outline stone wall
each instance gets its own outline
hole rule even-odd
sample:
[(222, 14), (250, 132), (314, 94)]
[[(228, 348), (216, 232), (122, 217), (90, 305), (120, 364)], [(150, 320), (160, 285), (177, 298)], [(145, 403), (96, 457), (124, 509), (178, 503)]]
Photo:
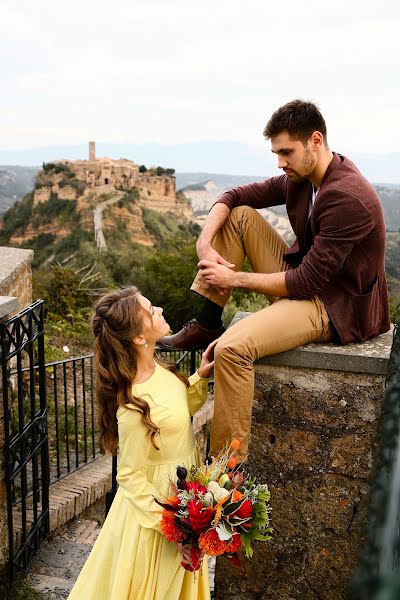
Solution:
[[(0, 247), (0, 296), (11, 296), (19, 299), (18, 311), (32, 304), (32, 276), (31, 263), (33, 259), (33, 250), (20, 249), (4, 247)], [(13, 316), (15, 312), (8, 316)]]
[(234, 597), (239, 600), (309, 600), (313, 599), (338, 600), (349, 598), (350, 579), (366, 534), (368, 478), (377, 444), (377, 428), (392, 337), (387, 334), (371, 342), (343, 347), (316, 344), (264, 359), (256, 365), (253, 423), (247, 468), (259, 481), (268, 483), (271, 491), (273, 538), (271, 542), (255, 544), (253, 560), (244, 561), (245, 573), (238, 571), (224, 559), (218, 559), (216, 576), (217, 598)]
[[(33, 258), (33, 251), (4, 247), (0, 247), (0, 319), (7, 319), (31, 304), (32, 296), (32, 281), (31, 262)], [(7, 501), (5, 478), (4, 427), (4, 417), (2, 397), (2, 379), (0, 374), (0, 569), (8, 559)]]

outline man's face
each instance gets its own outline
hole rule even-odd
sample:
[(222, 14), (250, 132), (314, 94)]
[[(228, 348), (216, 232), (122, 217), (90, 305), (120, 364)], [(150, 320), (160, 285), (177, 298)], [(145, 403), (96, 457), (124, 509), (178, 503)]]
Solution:
[(278, 168), (281, 168), (287, 175), (290, 181), (299, 182), (309, 178), (315, 168), (317, 160), (310, 137), (305, 146), (301, 140), (292, 139), (287, 132), (283, 132), (271, 138), (271, 151), (276, 154), (278, 158)]

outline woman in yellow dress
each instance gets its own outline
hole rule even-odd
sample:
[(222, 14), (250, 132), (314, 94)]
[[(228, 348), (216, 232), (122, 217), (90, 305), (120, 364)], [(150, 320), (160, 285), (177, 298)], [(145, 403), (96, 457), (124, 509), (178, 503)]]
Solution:
[(116, 453), (118, 445), (118, 464), (117, 479), (119, 487), (107, 517), (95, 544), (69, 596), (69, 600), (210, 600), (210, 591), (207, 564), (205, 559), (199, 572), (193, 573), (181, 567), (181, 557), (176, 544), (167, 541), (160, 532), (161, 509), (154, 498), (163, 501), (171, 492), (170, 482), (176, 482), (176, 466), (181, 465), (188, 469), (194, 464), (199, 465), (200, 457), (189, 418), (202, 406), (206, 398), (209, 378), (213, 368), (212, 354), (213, 342), (205, 351), (198, 371), (188, 379), (172, 365), (154, 357), (155, 343), (170, 330), (161, 308), (153, 306), (135, 287), (109, 292), (96, 303), (93, 324), (97, 380), (98, 412), (101, 450)]

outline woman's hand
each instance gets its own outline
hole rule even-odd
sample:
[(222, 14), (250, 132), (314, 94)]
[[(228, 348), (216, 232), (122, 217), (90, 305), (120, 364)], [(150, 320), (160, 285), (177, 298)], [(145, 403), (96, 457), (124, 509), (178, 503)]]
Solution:
[(203, 352), (201, 363), (198, 369), (198, 373), (201, 378), (209, 378), (214, 368), (214, 349), (219, 339), (218, 337), (217, 339), (210, 343), (206, 350)]

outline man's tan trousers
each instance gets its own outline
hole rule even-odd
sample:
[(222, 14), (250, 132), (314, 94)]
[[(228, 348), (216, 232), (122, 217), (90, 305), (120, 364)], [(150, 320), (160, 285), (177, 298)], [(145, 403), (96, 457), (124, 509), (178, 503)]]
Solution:
[[(286, 298), (268, 298), (270, 305), (236, 323), (222, 335), (215, 349), (215, 400), (211, 439), (211, 453), (214, 457), (222, 448), (225, 442), (237, 437), (241, 440), (240, 461), (247, 458), (254, 391), (254, 361), (260, 357), (285, 351), (306, 343), (332, 340), (333, 330), (323, 302), (316, 296), (306, 300), (297, 300)], [(288, 266), (282, 257), (289, 247), (270, 224), (255, 210), (247, 206), (233, 208), (212, 244), (224, 258), (235, 265), (236, 270), (241, 270), (246, 255), (254, 272), (269, 273), (287, 270)], [(222, 296), (202, 278), (200, 272), (194, 280), (191, 289), (223, 307), (226, 303), (229, 295)]]

